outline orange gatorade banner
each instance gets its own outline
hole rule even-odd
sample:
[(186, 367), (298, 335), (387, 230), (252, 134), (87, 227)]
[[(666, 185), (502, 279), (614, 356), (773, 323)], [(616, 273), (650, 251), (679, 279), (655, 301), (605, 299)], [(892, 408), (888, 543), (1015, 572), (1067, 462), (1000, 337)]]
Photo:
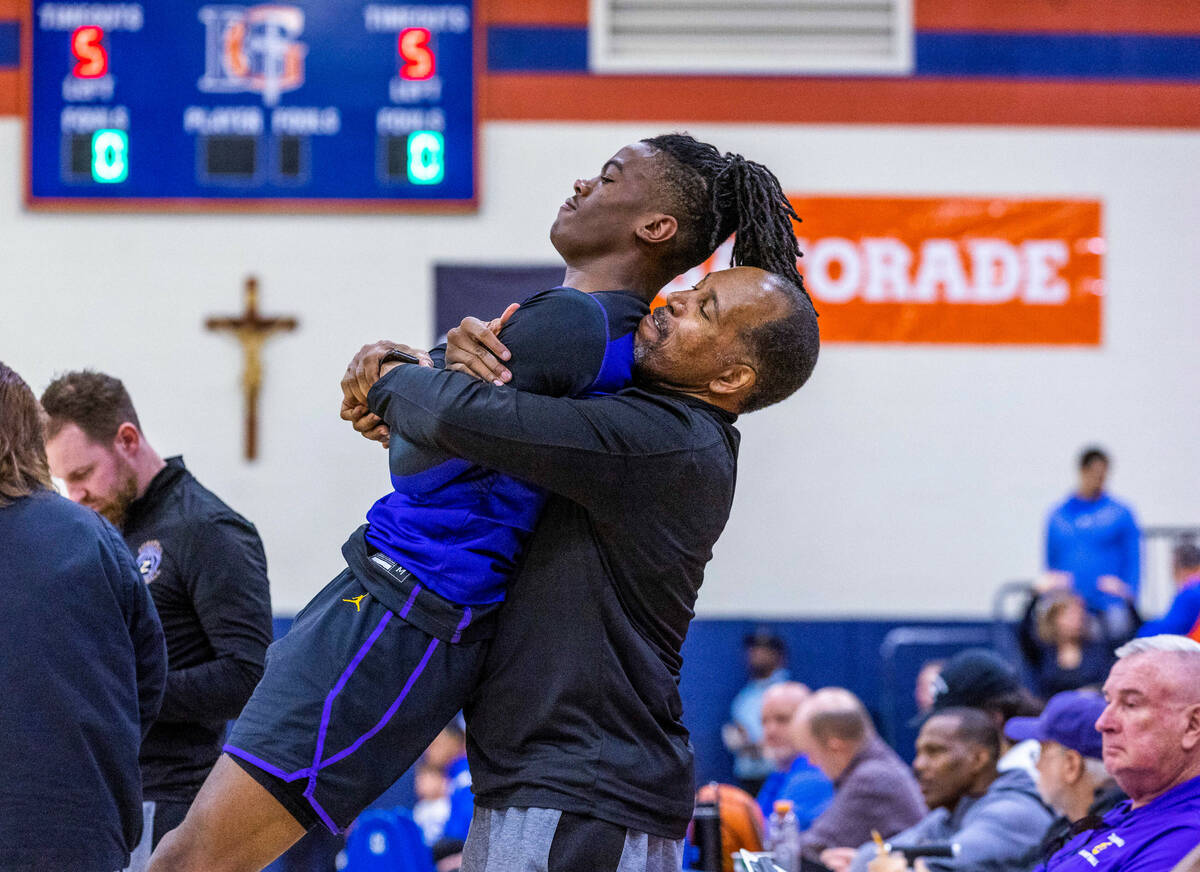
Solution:
[[(798, 265), (820, 314), (821, 335), (824, 341), (971, 344), (1100, 345), (1103, 296), (1101, 206), (1098, 201), (979, 198), (790, 197), (802, 221), (796, 228), (803, 256)], [(716, 253), (712, 262), (728, 263), (728, 250)]]

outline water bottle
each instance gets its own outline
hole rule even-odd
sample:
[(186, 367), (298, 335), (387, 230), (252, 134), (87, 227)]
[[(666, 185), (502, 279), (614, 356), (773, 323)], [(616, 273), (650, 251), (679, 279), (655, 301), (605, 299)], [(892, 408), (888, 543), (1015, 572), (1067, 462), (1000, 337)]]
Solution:
[(769, 840), (768, 845), (774, 864), (787, 872), (799, 872), (801, 867), (800, 850), (800, 831), (797, 819), (793, 811), (793, 802), (786, 800), (779, 800), (774, 803), (774, 810), (768, 823)]

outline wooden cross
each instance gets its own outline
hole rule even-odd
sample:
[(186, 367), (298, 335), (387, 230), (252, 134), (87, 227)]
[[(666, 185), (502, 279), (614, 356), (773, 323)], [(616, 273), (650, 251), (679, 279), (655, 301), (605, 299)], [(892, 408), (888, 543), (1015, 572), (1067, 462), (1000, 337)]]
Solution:
[(244, 365), (242, 380), (245, 404), (245, 435), (244, 452), (246, 460), (255, 460), (257, 456), (257, 414), (258, 398), (263, 378), (262, 349), (267, 338), (275, 333), (294, 330), (299, 322), (295, 317), (263, 317), (258, 310), (258, 282), (256, 277), (250, 275), (245, 282), (245, 311), (238, 317), (209, 317), (205, 323), (207, 329), (216, 331), (227, 330), (232, 332), (242, 346)]

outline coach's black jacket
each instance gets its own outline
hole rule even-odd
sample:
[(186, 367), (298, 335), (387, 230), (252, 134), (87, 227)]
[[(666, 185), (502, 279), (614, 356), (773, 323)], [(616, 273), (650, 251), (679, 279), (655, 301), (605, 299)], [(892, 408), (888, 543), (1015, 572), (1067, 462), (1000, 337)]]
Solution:
[(272, 621), (265, 555), (255, 527), (200, 484), (185, 467), (181, 457), (172, 457), (130, 507), (121, 532), (154, 599), (166, 639), (169, 670), (161, 712), (142, 745), (140, 762), (146, 800), (191, 802), (220, 753), (226, 722), (237, 717), (262, 675), (266, 649), (272, 638)]
[(734, 491), (738, 438), (733, 415), (696, 399), (646, 388), (631, 388), (612, 396), (589, 399), (549, 398), (491, 386), (461, 374), (401, 365), (374, 385), (368, 405), (403, 437), (541, 485), (553, 494), (509, 591), (481, 684), (468, 711), (468, 750), (476, 801), (487, 808), (547, 807), (586, 815), (663, 837), (681, 839), (693, 810), (692, 754), (678, 693), (682, 646), (711, 549), (727, 521)]

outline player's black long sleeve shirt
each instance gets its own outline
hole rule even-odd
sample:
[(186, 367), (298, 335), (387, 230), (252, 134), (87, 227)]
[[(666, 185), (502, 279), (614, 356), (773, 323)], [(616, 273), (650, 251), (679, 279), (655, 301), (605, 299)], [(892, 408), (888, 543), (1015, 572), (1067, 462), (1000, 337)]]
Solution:
[(477, 802), (487, 807), (549, 807), (584, 814), (668, 838), (681, 838), (693, 808), (692, 754), (678, 696), (680, 652), (711, 549), (727, 521), (735, 484), (738, 438), (734, 416), (699, 400), (646, 388), (631, 388), (609, 397), (582, 399), (542, 397), (494, 387), (458, 373), (401, 365), (374, 385), (368, 406), (404, 438), (531, 481), (553, 493), (512, 585), (479, 689), (468, 713), (470, 762)]
[(155, 602), (166, 638), (169, 668), (161, 712), (142, 745), (140, 759), (146, 800), (191, 801), (219, 755), (226, 721), (236, 718), (262, 675), (266, 649), (272, 638), (272, 621), (265, 555), (256, 528), (204, 487), (186, 469), (181, 457), (172, 457), (150, 483), (145, 493), (131, 504), (122, 533)]

